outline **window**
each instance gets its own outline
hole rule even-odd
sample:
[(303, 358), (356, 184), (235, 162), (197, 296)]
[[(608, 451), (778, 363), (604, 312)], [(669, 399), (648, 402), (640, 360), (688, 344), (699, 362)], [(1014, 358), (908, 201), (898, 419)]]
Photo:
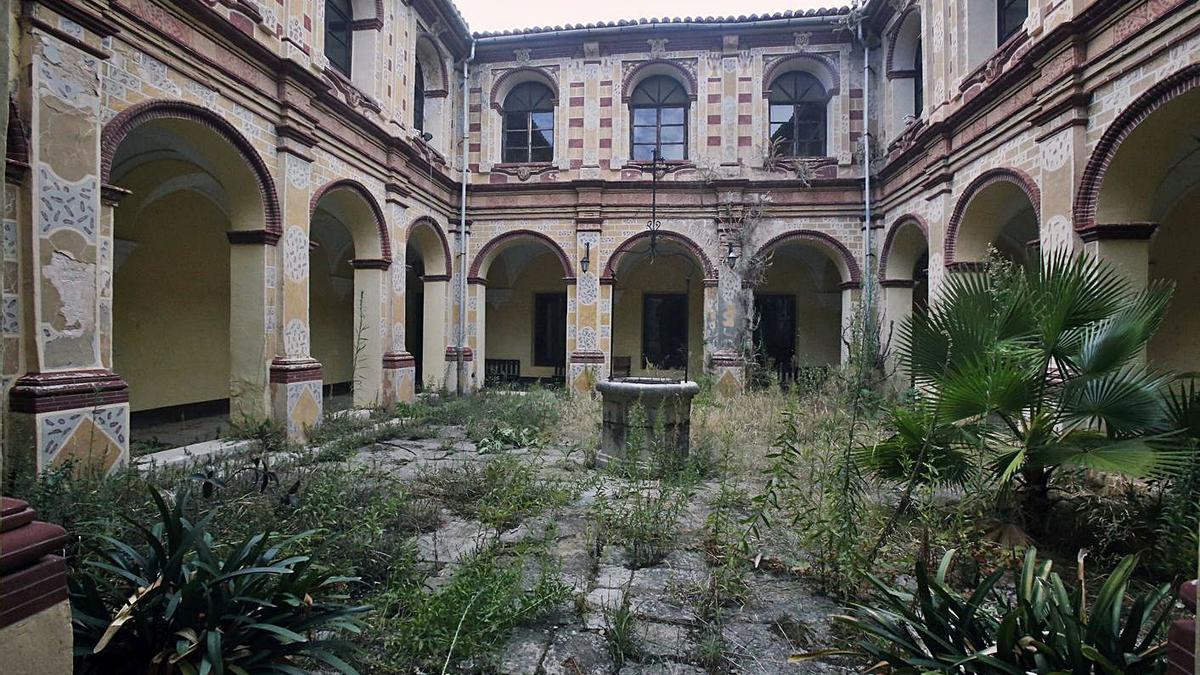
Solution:
[(914, 68), (913, 83), (913, 117), (920, 118), (923, 113), (923, 88), (924, 84), (923, 79), (922, 44), (919, 38), (915, 44)]
[(425, 84), (424, 79), (423, 69), (419, 61), (415, 65), (413, 100), (413, 117), (414, 128), (418, 131), (424, 131)]
[(647, 78), (636, 87), (630, 99), (631, 117), (631, 143), (633, 159), (637, 161), (652, 161), (656, 151), (662, 160), (684, 160), (687, 155), (687, 130), (686, 119), (688, 96), (682, 85), (672, 78), (660, 75)]
[(562, 293), (537, 293), (535, 297), (534, 353), (533, 366), (560, 367), (565, 366), (566, 340), (566, 295)]
[(688, 310), (686, 294), (646, 294), (643, 299), (643, 317), (642, 350), (644, 367), (671, 370), (677, 370), (686, 368), (688, 353)]
[(542, 83), (526, 82), (517, 86), (505, 97), (503, 107), (503, 161), (508, 163), (549, 162), (553, 160), (554, 103), (552, 91)]
[(997, 43), (1002, 44), (1015, 33), (1020, 30), (1028, 14), (1028, 0), (996, 0), (997, 5)]
[(351, 72), (353, 32), (352, 27), (353, 15), (349, 0), (327, 0), (325, 7), (325, 43), (324, 47), (325, 55), (332, 66), (345, 75), (349, 76)]
[(772, 83), (768, 100), (772, 156), (817, 157), (826, 155), (826, 125), (828, 96), (823, 85), (815, 76), (806, 72), (797, 71), (783, 74)]

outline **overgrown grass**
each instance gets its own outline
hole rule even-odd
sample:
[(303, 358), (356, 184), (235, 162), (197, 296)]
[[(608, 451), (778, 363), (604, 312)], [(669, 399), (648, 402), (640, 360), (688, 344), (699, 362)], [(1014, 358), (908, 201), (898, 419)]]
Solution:
[(573, 497), (574, 492), (571, 486), (539, 477), (535, 467), (517, 457), (502, 455), (486, 462), (471, 462), (425, 471), (418, 476), (415, 482), (418, 493), (442, 503), (456, 515), (488, 524), (503, 530), (511, 529), (523, 520), (537, 515), (552, 507), (563, 505)]

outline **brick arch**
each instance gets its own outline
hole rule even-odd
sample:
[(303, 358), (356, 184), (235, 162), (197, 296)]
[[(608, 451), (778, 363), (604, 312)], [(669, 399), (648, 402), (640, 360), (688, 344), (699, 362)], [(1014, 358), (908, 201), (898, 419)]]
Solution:
[(559, 99), (559, 85), (555, 76), (543, 68), (523, 66), (505, 72), (495, 80), (490, 91), (489, 99), (491, 108), (499, 112), (503, 111), (504, 98), (514, 87), (529, 81), (535, 82), (545, 85), (550, 91), (552, 95), (552, 105), (557, 107)]
[(182, 119), (201, 125), (211, 130), (231, 144), (247, 162), (255, 176), (263, 206), (267, 243), (274, 245), (282, 234), (281, 217), (277, 193), (269, 169), (249, 141), (231, 124), (214, 112), (189, 102), (172, 100), (151, 100), (133, 106), (121, 112), (104, 127), (101, 138), (101, 184), (108, 184), (111, 179), (112, 164), (117, 150), (128, 135), (143, 124), (158, 119)]
[[(657, 234), (658, 238), (675, 243), (683, 247), (699, 261), (704, 274), (704, 281), (715, 283), (718, 278), (718, 270), (700, 246), (687, 236), (676, 232), (659, 230)], [(601, 283), (614, 283), (616, 278), (615, 271), (619, 265), (621, 258), (632, 250), (640, 240), (649, 238), (651, 233), (647, 231), (643, 231), (629, 237), (617, 247), (609, 257), (602, 274)]]
[(353, 179), (339, 179), (327, 183), (316, 191), (310, 201), (310, 219), (315, 212), (322, 198), (338, 189), (345, 189), (354, 192), (365, 201), (375, 220), (380, 239), (381, 258), (386, 266), (390, 265), (392, 258), (392, 252), (387, 224), (383, 212), (375, 198), (363, 184)]
[(888, 78), (892, 78), (897, 70), (894, 66), (894, 54), (896, 45), (901, 32), (909, 19), (915, 12), (918, 23), (918, 40), (921, 36), (920, 13), (918, 5), (914, 4), (904, 10), (893, 23), (885, 35), (887, 43), (887, 49), (885, 59), (885, 73)]
[(754, 255), (755, 260), (759, 260), (775, 247), (794, 242), (815, 244), (819, 248), (825, 248), (827, 254), (833, 253), (835, 263), (840, 262), (845, 268), (844, 273), (849, 279), (843, 278), (843, 285), (850, 284), (854, 287), (861, 285), (862, 279), (861, 268), (848, 248), (841, 242), (832, 236), (823, 232), (811, 230), (793, 230), (783, 233), (769, 240), (757, 249)]
[(564, 280), (572, 284), (575, 280), (574, 270), (570, 259), (560, 245), (547, 235), (531, 230), (522, 229), (505, 232), (488, 241), (475, 256), (469, 274), (469, 280), (475, 281), (484, 280), (480, 275), (484, 261), (493, 253), (513, 240), (522, 239), (533, 239), (542, 244), (546, 245), (555, 254), (563, 268)]
[(878, 277), (881, 282), (887, 280), (886, 274), (888, 258), (894, 243), (895, 238), (900, 230), (907, 225), (916, 225), (925, 237), (927, 249), (929, 244), (929, 231), (924, 219), (915, 214), (904, 214), (896, 220), (886, 234), (881, 250), (878, 267)]
[(1105, 174), (1123, 141), (1156, 110), (1174, 98), (1200, 85), (1200, 64), (1194, 64), (1184, 68), (1156, 84), (1134, 100), (1130, 105), (1115, 118), (1099, 140), (1086, 165), (1075, 197), (1073, 209), (1073, 224), (1076, 231), (1086, 230), (1095, 226), (1100, 191)]
[[(433, 38), (427, 33), (421, 33), (416, 40), (413, 53), (415, 61), (422, 66), (425, 78), (426, 92), (427, 97), (447, 96), (449, 92), (450, 82), (445, 63), (445, 58), (441, 49)], [(430, 81), (431, 67), (437, 67), (438, 89), (430, 89)], [(423, 58), (422, 49), (427, 50), (426, 54), (431, 58)], [(433, 65), (427, 62), (433, 60)]]
[(450, 279), (453, 275), (453, 261), (448, 241), (444, 233), (437, 223), (431, 218), (427, 216), (421, 216), (412, 222), (406, 230), (405, 242), (406, 246), (411, 239), (412, 234), (416, 229), (424, 227), (430, 229), (434, 234), (440, 243), (443, 253), (445, 264), (444, 276), (446, 280)]
[(628, 103), (636, 86), (644, 79), (656, 74), (668, 74), (679, 82), (684, 88), (689, 100), (696, 101), (698, 88), (696, 77), (679, 63), (669, 59), (653, 59), (639, 64), (628, 72), (622, 79), (621, 95), (623, 103)]
[(1032, 178), (1019, 170), (1007, 168), (994, 168), (982, 173), (969, 184), (957, 202), (947, 226), (943, 248), (944, 264), (948, 266), (957, 262), (955, 257), (958, 236), (963, 216), (974, 197), (981, 191), (994, 184), (1004, 182), (1013, 183), (1022, 190), (1031, 203), (1039, 229), (1041, 224), (1041, 207), (1040, 190)]
[(29, 161), (29, 153), (28, 132), (21, 118), (19, 110), (14, 99), (10, 96), (9, 105), (9, 119), (7, 133), (6, 158), (26, 165)]
[[(765, 70), (762, 82), (762, 95), (767, 97), (770, 93), (770, 88), (777, 77), (792, 70), (798, 65), (808, 63), (814, 64), (816, 68), (823, 72), (829, 83), (826, 89), (827, 96), (832, 97), (840, 93), (841, 78), (838, 67), (834, 61), (828, 57), (821, 54), (805, 52), (783, 57), (775, 61)], [(822, 79), (822, 85), (827, 84), (819, 75), (817, 79)]]

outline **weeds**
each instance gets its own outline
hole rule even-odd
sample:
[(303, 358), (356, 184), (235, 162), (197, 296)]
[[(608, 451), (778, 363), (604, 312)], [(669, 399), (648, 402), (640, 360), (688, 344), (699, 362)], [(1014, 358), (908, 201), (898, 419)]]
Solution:
[(439, 500), (453, 512), (461, 517), (477, 520), (503, 530), (511, 529), (523, 520), (537, 515), (549, 508), (566, 503), (573, 494), (564, 486), (544, 481), (533, 467), (515, 457), (501, 456), (485, 463), (466, 463), (425, 472), (417, 478), (418, 489), (426, 496)]

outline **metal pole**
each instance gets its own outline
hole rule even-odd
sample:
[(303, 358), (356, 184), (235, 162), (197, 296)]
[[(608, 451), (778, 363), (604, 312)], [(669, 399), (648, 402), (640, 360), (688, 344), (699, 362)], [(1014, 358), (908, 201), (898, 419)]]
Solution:
[(469, 178), (469, 65), (475, 54), (475, 42), (472, 38), (469, 57), (463, 61), (462, 72), (462, 138), (460, 194), (460, 217), (458, 237), (459, 251), (459, 274), (458, 325), (456, 364), (456, 392), (460, 397), (466, 393), (466, 371), (465, 358), (467, 319), (467, 270), (467, 232), (466, 227), (467, 193)]
[(874, 296), (872, 280), (871, 263), (873, 252), (872, 230), (871, 169), (872, 156), (870, 119), (869, 115), (871, 71), (869, 47), (863, 32), (862, 21), (858, 25), (858, 38), (862, 44), (863, 62), (864, 132), (862, 138), (863, 145), (864, 195), (864, 225), (862, 258), (863, 266), (863, 340), (873, 340), (873, 329)]

